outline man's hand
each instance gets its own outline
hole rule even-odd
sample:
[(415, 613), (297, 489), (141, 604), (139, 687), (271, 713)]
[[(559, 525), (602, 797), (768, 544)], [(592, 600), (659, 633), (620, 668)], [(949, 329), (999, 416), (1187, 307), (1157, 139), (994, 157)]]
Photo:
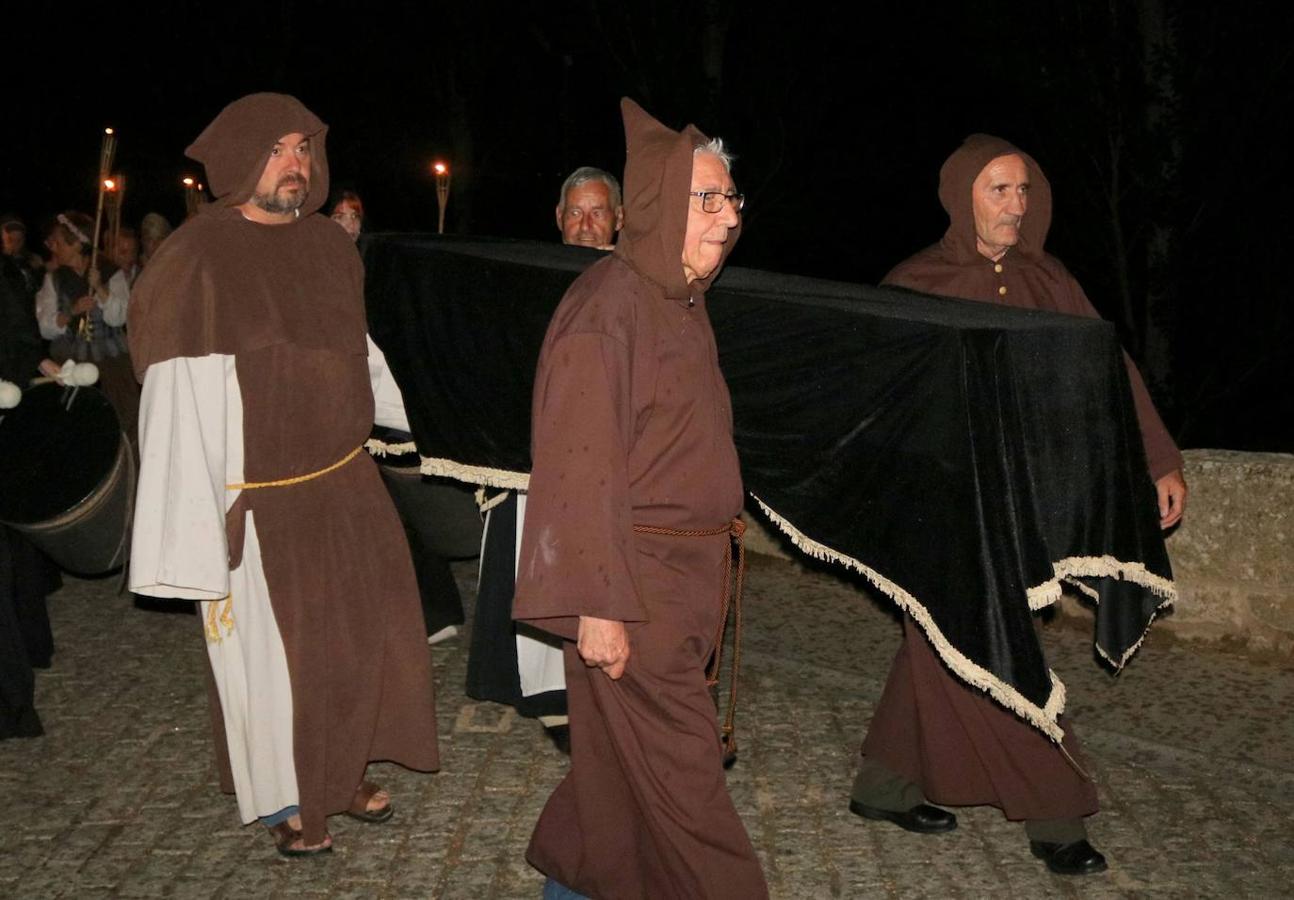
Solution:
[(71, 308), (71, 314), (75, 316), (84, 314), (90, 311), (96, 304), (96, 299), (91, 295), (87, 295), (74, 302)]
[(622, 621), (581, 616), (579, 620), (577, 650), (587, 666), (601, 668), (612, 680), (617, 680), (622, 676), (630, 653), (626, 627)]
[(1168, 529), (1180, 521), (1184, 512), (1188, 490), (1182, 471), (1178, 469), (1160, 478), (1156, 483), (1161, 529)]

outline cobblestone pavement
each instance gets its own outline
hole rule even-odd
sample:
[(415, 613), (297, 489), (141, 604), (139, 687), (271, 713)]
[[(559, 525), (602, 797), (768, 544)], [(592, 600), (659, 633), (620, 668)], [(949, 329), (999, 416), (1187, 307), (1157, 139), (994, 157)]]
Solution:
[[(1078, 880), (1053, 877), (1029, 855), (1022, 829), (991, 809), (962, 809), (957, 832), (928, 838), (853, 817), (845, 807), (858, 746), (900, 635), (888, 605), (832, 574), (755, 556), (748, 578), (747, 637), (740, 719), (741, 759), (729, 775), (730, 790), (762, 859), (774, 897), (1273, 897), (1294, 895), (1294, 843), (1289, 838), (1294, 797), (1294, 674), (1289, 666), (1171, 642), (1154, 633), (1126, 673), (1113, 680), (1092, 659), (1090, 636), (1063, 621), (1045, 629), (1052, 665), (1069, 686), (1070, 712), (1098, 779), (1103, 812), (1089, 823), (1092, 839), (1111, 861), (1109, 873)], [(537, 898), (542, 880), (522, 859), (530, 829), (566, 764), (533, 722), (462, 695), (467, 645), (461, 637), (431, 649), (439, 700), (443, 771), (427, 776), (380, 764), (369, 770), (394, 793), (398, 815), (389, 825), (368, 826), (339, 817), (329, 823), (338, 849), (331, 857), (290, 863), (278, 858), (262, 828), (239, 826), (233, 800), (218, 793), (209, 743), (199, 628), (192, 616), (141, 611), (115, 592), (116, 580), (70, 581), (50, 602), (58, 649), (53, 668), (38, 675), (38, 704), (48, 734), (40, 739), (0, 741), (0, 897), (188, 897)], [(470, 605), (474, 565), (456, 568)]]

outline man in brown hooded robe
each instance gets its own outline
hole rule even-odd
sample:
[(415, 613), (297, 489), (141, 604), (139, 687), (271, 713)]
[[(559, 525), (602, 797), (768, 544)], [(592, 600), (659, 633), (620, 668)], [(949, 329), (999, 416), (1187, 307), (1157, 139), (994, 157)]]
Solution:
[(292, 856), (329, 848), (325, 817), (341, 811), (369, 822), (390, 817), (389, 797), (363, 778), (369, 760), (390, 760), (424, 771), (438, 766), (430, 664), (422, 636), (417, 589), (400, 523), (371, 460), (359, 451), (374, 421), (360, 259), (345, 232), (317, 212), (329, 192), (324, 123), (285, 94), (254, 94), (227, 106), (186, 152), (205, 165), (216, 202), (206, 205), (160, 248), (138, 280), (130, 312), (131, 355), (143, 385), (140, 436), (141, 466), (129, 587), (142, 595), (200, 600), (218, 706), (212, 711), (223, 789), (235, 791), (244, 823), (259, 819), (272, 828), (279, 851)]
[[(905, 636), (862, 748), (863, 760), (852, 791), (850, 809), (868, 818), (886, 820), (912, 831), (930, 833), (955, 829), (955, 816), (926, 803), (927, 798), (950, 805), (994, 805), (1011, 820), (1024, 820), (1032, 851), (1058, 874), (1088, 874), (1106, 869), (1105, 858), (1088, 843), (1083, 818), (1098, 811), (1096, 787), (1081, 766), (1077, 741), (1069, 724), (1061, 746), (952, 675), (912, 618), (904, 617)], [(941, 169), (939, 195), (951, 223), (943, 239), (895, 267), (882, 282), (926, 293), (1097, 318), (1097, 314), (1071, 273), (1043, 249), (1051, 218), (1050, 185), (1033, 159), (1001, 138), (973, 134), (949, 158)], [(1125, 356), (1149, 470), (1156, 484), (1162, 528), (1172, 527), (1182, 516), (1187, 492), (1182, 473), (1182, 457), (1155, 410), (1138, 371)]]
[(726, 789), (714, 706), (704, 675), (720, 623), (729, 563), (729, 524), (742, 508), (742, 485), (732, 435), (731, 407), (706, 310), (705, 292), (737, 238), (740, 206), (721, 146), (691, 126), (674, 133), (627, 100), (622, 103), (627, 142), (625, 227), (613, 255), (592, 265), (568, 290), (549, 325), (538, 366), (533, 407), (532, 471), (513, 616), (563, 637), (571, 726), (571, 770), (547, 802), (526, 858), (550, 878), (547, 896), (562, 896), (560, 885), (594, 898), (756, 898), (768, 895), (762, 871)]

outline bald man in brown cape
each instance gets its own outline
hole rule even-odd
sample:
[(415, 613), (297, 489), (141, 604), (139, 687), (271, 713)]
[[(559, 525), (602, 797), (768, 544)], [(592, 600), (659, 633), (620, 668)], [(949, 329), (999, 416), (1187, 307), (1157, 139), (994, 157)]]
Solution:
[(706, 310), (705, 292), (738, 236), (740, 205), (721, 146), (690, 126), (679, 134), (660, 125), (629, 100), (622, 103), (628, 152), (625, 173), (626, 224), (613, 255), (592, 265), (567, 291), (547, 331), (538, 368), (533, 406), (533, 465), (513, 616), (564, 637), (571, 729), (571, 769), (549, 800), (535, 829), (527, 859), (550, 878), (545, 897), (644, 898), (758, 898), (768, 895), (762, 871), (726, 789), (714, 706), (704, 672), (718, 632), (728, 572), (731, 521), (741, 510), (743, 493), (732, 435), (731, 407)]
[[(926, 798), (952, 806), (994, 805), (1011, 820), (1024, 820), (1032, 851), (1058, 874), (1089, 874), (1106, 869), (1105, 859), (1088, 841), (1083, 819), (1098, 811), (1097, 790), (1083, 768), (1072, 726), (1066, 723), (1063, 748), (951, 674), (913, 619), (904, 617), (905, 636), (862, 748), (863, 760), (852, 791), (850, 809), (867, 818), (890, 821), (912, 832), (930, 833), (953, 830), (957, 821), (951, 813), (929, 805)], [(926, 293), (1097, 318), (1097, 314), (1076, 281), (1059, 260), (1043, 251), (1052, 209), (1050, 185), (1033, 158), (1000, 138), (973, 134), (949, 158), (941, 169), (939, 195), (951, 223), (942, 240), (895, 267), (882, 282)], [(1139, 373), (1125, 357), (1150, 474), (1156, 485), (1162, 528), (1180, 521), (1186, 498), (1182, 457), (1153, 406)]]
[(393, 811), (387, 794), (363, 778), (369, 760), (389, 760), (424, 771), (438, 766), (430, 665), (422, 630), (417, 588), (401, 526), (372, 461), (360, 449), (375, 421), (360, 258), (346, 233), (317, 212), (329, 193), (324, 124), (297, 100), (278, 94), (254, 94), (229, 105), (186, 152), (204, 164), (216, 200), (160, 247), (136, 284), (129, 321), (133, 362), (143, 383), (140, 436), (141, 469), (129, 586), (142, 595), (199, 600), (216, 695), (213, 718), (222, 788), (235, 791), (243, 822), (262, 820), (285, 856), (328, 851), (326, 816), (342, 812), (367, 822), (385, 821)]

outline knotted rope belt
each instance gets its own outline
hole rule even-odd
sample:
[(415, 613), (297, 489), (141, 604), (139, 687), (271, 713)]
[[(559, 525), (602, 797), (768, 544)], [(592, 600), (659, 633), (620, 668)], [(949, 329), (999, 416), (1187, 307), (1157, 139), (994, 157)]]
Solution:
[[(738, 683), (741, 653), (741, 600), (745, 566), (743, 537), (746, 527), (742, 520), (735, 518), (728, 523), (715, 529), (673, 529), (668, 527), (635, 524), (632, 529), (637, 533), (679, 537), (707, 537), (727, 534), (730, 538), (726, 545), (724, 566), (725, 576), (720, 608), (720, 617), (706, 674), (707, 685), (714, 688), (718, 683), (725, 634), (730, 610), (734, 621), (729, 700), (722, 731), (725, 760), (736, 757), (735, 717), (738, 694)], [(737, 549), (735, 584), (732, 576), (733, 548), (734, 542)]]
[[(338, 461), (316, 471), (296, 476), (271, 481), (226, 483), (226, 491), (244, 491), (267, 488), (291, 486), (309, 481), (330, 473), (342, 467), (355, 458), (364, 448), (360, 445)], [(232, 595), (228, 595), (222, 600), (214, 601), (207, 607), (206, 635), (209, 643), (219, 643), (222, 638), (222, 627), (225, 633), (231, 633), (234, 627), (232, 611)], [(247, 507), (241, 496), (227, 513), (227, 533), (230, 537), (231, 551), (231, 569), (241, 564), (243, 535), (242, 517)], [(237, 554), (233, 553), (233, 544), (237, 544)], [(229, 525), (231, 520), (237, 523), (236, 528)]]
[(343, 466), (357, 456), (364, 449), (361, 444), (341, 459), (323, 468), (313, 472), (301, 475), (272, 481), (260, 482), (250, 482), (226, 484), (226, 490), (248, 490), (275, 487), (289, 486), (309, 481), (329, 473)]

